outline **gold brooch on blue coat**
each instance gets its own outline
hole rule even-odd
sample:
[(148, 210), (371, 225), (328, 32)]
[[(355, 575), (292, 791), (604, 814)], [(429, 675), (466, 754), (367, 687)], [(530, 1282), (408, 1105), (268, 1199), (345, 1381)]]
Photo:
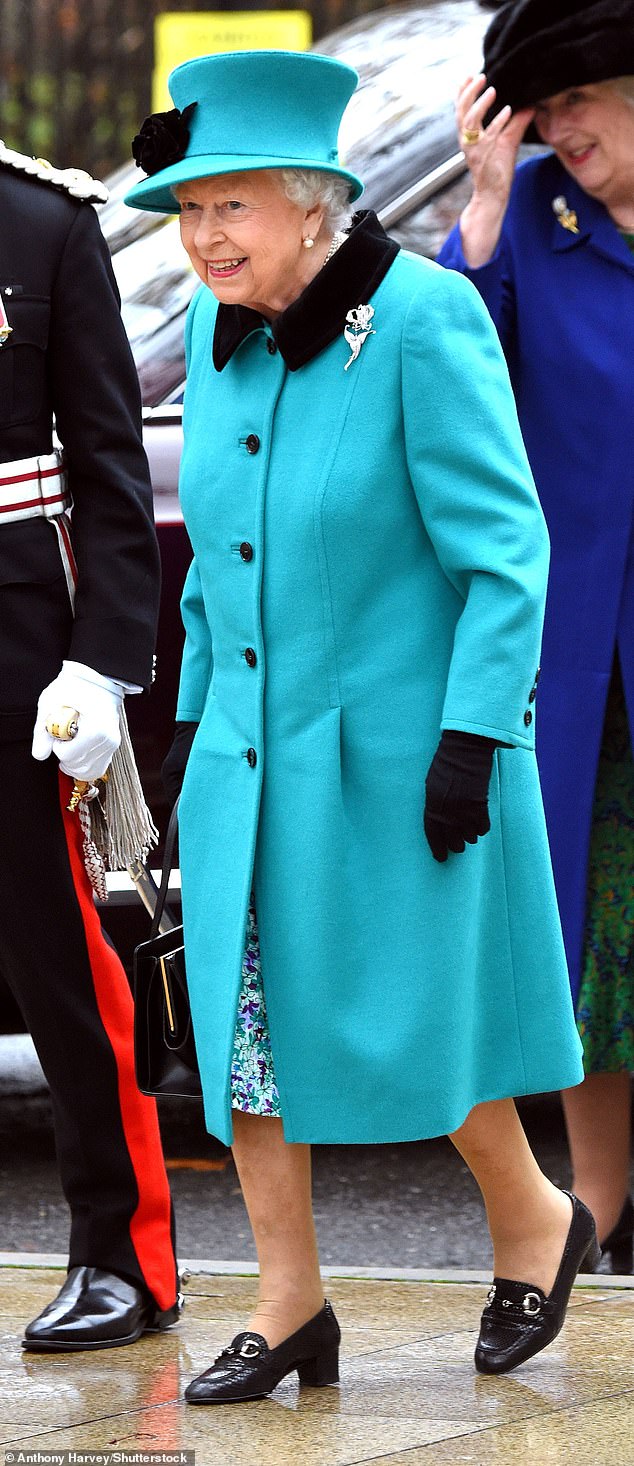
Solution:
[(376, 334), (375, 330), (370, 326), (370, 322), (374, 315), (374, 308), (369, 305), (362, 305), (352, 309), (346, 315), (346, 325), (344, 329), (344, 338), (352, 353), (344, 367), (345, 371), (358, 357), (362, 346), (370, 334)]
[(578, 221), (576, 212), (568, 208), (567, 201), (564, 196), (558, 195), (552, 201), (552, 208), (561, 226), (571, 232), (577, 234), (579, 233)]
[(4, 346), (8, 338), (13, 330), (8, 321), (2, 295), (0, 292), (0, 347)]

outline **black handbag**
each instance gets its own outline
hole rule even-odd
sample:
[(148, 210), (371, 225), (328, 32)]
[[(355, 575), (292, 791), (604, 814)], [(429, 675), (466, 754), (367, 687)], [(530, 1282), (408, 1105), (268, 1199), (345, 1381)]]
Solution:
[(134, 1047), (136, 1078), (139, 1089), (146, 1095), (194, 1096), (202, 1094), (195, 1045), (186, 976), (182, 925), (159, 933), (159, 927), (163, 916), (177, 831), (178, 801), (172, 812), (167, 833), (161, 881), (148, 940), (136, 947), (134, 954)]

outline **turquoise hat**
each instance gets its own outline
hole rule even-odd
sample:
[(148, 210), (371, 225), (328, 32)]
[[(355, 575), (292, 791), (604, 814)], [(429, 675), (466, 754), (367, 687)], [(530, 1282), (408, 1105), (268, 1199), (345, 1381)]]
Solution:
[(177, 213), (180, 209), (171, 191), (175, 184), (211, 176), (271, 168), (308, 168), (338, 175), (349, 181), (353, 200), (362, 193), (363, 183), (339, 163), (337, 140), (341, 117), (358, 81), (357, 73), (345, 64), (318, 54), (282, 51), (249, 51), (208, 55), (183, 63), (171, 73), (168, 85), (176, 111), (148, 117), (133, 144), (133, 155), (149, 175), (127, 193), (125, 203), (149, 211)]

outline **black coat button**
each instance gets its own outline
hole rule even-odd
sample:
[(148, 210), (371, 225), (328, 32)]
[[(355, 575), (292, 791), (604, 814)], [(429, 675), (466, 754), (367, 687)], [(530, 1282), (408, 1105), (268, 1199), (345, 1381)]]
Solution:
[(249, 563), (253, 558), (254, 553), (252, 545), (248, 542), (242, 542), (239, 549), (240, 555), (243, 561)]
[(529, 698), (528, 699), (531, 704), (535, 701), (536, 697), (537, 689), (534, 685), (529, 694)]
[(256, 750), (251, 746), (247, 751), (247, 755), (246, 755), (248, 763), (251, 768), (255, 768), (257, 761), (257, 755)]
[(268, 353), (272, 356), (276, 354), (277, 350), (277, 346), (275, 341), (271, 338), (267, 338), (267, 347)]
[(533, 715), (530, 710), (526, 710), (524, 716), (524, 723), (528, 728), (531, 724), (533, 719)]
[(244, 653), (245, 660), (250, 668), (255, 668), (257, 661), (257, 656), (255, 650), (251, 647), (247, 647)]
[(245, 440), (245, 444), (247, 452), (252, 455), (256, 454), (259, 450), (260, 446), (260, 439), (256, 434), (250, 433)]

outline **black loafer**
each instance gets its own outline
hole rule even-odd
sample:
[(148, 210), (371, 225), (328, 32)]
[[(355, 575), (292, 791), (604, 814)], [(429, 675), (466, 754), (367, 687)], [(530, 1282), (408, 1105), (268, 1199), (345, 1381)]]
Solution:
[(150, 1295), (140, 1287), (114, 1273), (95, 1267), (79, 1266), (71, 1269), (58, 1295), (26, 1329), (22, 1345), (26, 1350), (44, 1352), (61, 1352), (118, 1347), (135, 1342), (144, 1332), (167, 1329), (179, 1319), (183, 1300), (178, 1298), (170, 1309), (160, 1310)]
[(619, 1218), (615, 1226), (601, 1244), (601, 1255), (610, 1254), (610, 1269), (613, 1274), (630, 1275), (634, 1270), (634, 1205), (631, 1198), (628, 1194)]
[(330, 1303), (326, 1301), (324, 1308), (301, 1328), (272, 1350), (262, 1335), (247, 1331), (238, 1334), (210, 1368), (192, 1381), (185, 1391), (185, 1400), (192, 1404), (230, 1403), (259, 1399), (269, 1394), (286, 1375), (296, 1370), (302, 1385), (323, 1386), (337, 1383), (339, 1378), (338, 1363), (340, 1329)]
[(538, 1286), (495, 1277), (488, 1296), (488, 1303), (482, 1315), (480, 1332), (475, 1354), (476, 1369), (481, 1373), (498, 1374), (509, 1371), (539, 1352), (553, 1341), (562, 1328), (571, 1291), (576, 1275), (580, 1270), (593, 1271), (601, 1255), (593, 1217), (583, 1203), (571, 1195), (573, 1214), (560, 1265), (552, 1291), (547, 1297)]

